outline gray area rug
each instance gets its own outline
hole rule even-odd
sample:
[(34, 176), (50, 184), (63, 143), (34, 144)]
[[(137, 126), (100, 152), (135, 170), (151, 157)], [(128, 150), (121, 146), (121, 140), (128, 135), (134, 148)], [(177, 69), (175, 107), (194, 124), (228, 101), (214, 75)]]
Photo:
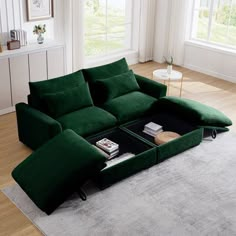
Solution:
[(121, 236), (139, 236), (176, 235), (180, 236), (189, 235), (225, 235), (229, 236), (236, 235), (236, 134), (228, 132), (217, 136), (216, 141), (205, 140), (198, 146), (149, 169), (139, 173), (105, 190), (100, 191), (90, 185), (85, 188), (89, 196), (87, 201), (83, 202), (75, 195), (49, 216), (40, 211), (25, 194), (17, 184), (2, 190), (16, 205), (45, 235), (56, 236)]

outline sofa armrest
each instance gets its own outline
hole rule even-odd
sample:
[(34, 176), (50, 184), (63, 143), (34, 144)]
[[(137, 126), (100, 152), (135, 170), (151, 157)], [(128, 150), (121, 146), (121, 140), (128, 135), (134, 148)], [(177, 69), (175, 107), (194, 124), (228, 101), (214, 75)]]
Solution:
[(167, 86), (152, 80), (142, 76), (135, 74), (135, 76), (140, 87), (143, 92), (158, 99), (162, 97), (166, 96)]
[(60, 123), (55, 120), (47, 115), (35, 109), (24, 103), (19, 103), (17, 104), (16, 105), (16, 112), (17, 118), (18, 132), (19, 140), (34, 150), (36, 149), (53, 137), (58, 134), (62, 132), (62, 128)]

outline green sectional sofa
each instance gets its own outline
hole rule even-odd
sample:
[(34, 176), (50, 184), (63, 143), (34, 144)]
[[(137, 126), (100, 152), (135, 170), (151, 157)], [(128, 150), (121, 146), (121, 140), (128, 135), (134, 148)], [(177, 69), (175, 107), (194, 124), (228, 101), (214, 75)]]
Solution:
[[(124, 58), (120, 60), (106, 65), (81, 70), (65, 76), (45, 81), (29, 82), (30, 92), (28, 99), (28, 104), (20, 103), (16, 105), (19, 140), (36, 151), (18, 166), (14, 170), (12, 174), (14, 178), (39, 208), (49, 214), (54, 210), (73, 192), (78, 190), (87, 179), (93, 178), (101, 189), (108, 187), (114, 183), (143, 169), (148, 168), (170, 157), (197, 145), (201, 143), (204, 133), (204, 129), (211, 129), (216, 135), (216, 130), (226, 131), (232, 123), (230, 119), (218, 110), (191, 100), (173, 97), (166, 97), (166, 86), (136, 74), (128, 66)], [(143, 132), (144, 125), (151, 121), (160, 124), (164, 131), (171, 131), (179, 133), (180, 137), (165, 144), (157, 145), (152, 137)], [(116, 161), (108, 161), (93, 145), (102, 138), (107, 138), (119, 144), (119, 157), (113, 159)], [(35, 174), (35, 180), (28, 177)], [(128, 158), (123, 158), (127, 154), (132, 156)], [(45, 194), (38, 194), (45, 189)]]

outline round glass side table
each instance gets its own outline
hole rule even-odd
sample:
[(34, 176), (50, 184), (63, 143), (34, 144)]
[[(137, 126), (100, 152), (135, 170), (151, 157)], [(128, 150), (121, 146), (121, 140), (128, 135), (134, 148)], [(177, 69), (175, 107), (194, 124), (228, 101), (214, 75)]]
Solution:
[(167, 93), (169, 96), (170, 92), (170, 82), (173, 81), (177, 80), (181, 80), (180, 91), (179, 95), (181, 98), (182, 94), (183, 80), (183, 74), (181, 72), (174, 70), (169, 74), (166, 69), (159, 69), (154, 71), (153, 72), (153, 79), (156, 80), (163, 80), (165, 85), (167, 82), (168, 91)]

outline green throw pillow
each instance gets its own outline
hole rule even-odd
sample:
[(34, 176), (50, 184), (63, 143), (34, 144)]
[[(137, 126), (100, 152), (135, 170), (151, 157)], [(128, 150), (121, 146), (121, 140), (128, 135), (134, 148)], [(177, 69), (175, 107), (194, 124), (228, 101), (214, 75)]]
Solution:
[(71, 130), (66, 130), (58, 135), (42, 146), (33, 153), (15, 168), (12, 173), (12, 176), (30, 198), (40, 209), (48, 214), (52, 213), (56, 208), (66, 200), (73, 192), (77, 191), (82, 184), (90, 178), (97, 174), (100, 170), (106, 166), (105, 164), (106, 158), (89, 143), (84, 139)]
[(85, 83), (81, 85), (61, 92), (45, 94), (42, 97), (42, 98), (46, 105), (45, 104), (47, 114), (54, 118), (57, 118), (67, 113), (69, 113), (77, 110), (84, 107), (92, 106), (93, 104), (88, 87), (87, 83)]
[(195, 101), (183, 98), (173, 97), (164, 97), (158, 100), (159, 109), (161, 107), (167, 110), (172, 110), (178, 113), (186, 118), (186, 119), (191, 120), (200, 126), (216, 127), (224, 127), (232, 125), (232, 121), (225, 115), (220, 111), (214, 108)]
[(102, 99), (104, 94), (96, 87), (96, 81), (101, 80), (115, 76), (129, 71), (129, 67), (124, 57), (123, 59), (116, 61), (115, 62), (100, 66), (86, 69), (83, 69), (83, 74), (85, 78), (89, 83), (89, 85), (92, 97), (95, 104), (96, 105), (100, 105), (103, 103), (103, 99)]
[(83, 69), (83, 73), (85, 78), (89, 83), (93, 83), (97, 81), (98, 80), (112, 77), (129, 71), (129, 68), (125, 58), (115, 61), (115, 62), (100, 66), (86, 69)]
[(104, 102), (120, 96), (131, 92), (140, 90), (140, 88), (137, 82), (132, 70), (131, 70), (127, 72), (116, 76), (101, 80), (99, 80), (96, 84), (96, 89), (100, 90), (102, 95), (104, 96)]
[(78, 71), (64, 76), (53, 79), (43, 81), (33, 82), (29, 82), (30, 94), (30, 103), (33, 107), (42, 111), (45, 111), (45, 107), (43, 105), (41, 98), (44, 94), (49, 93), (54, 93), (62, 91), (73, 88), (82, 84), (86, 82), (81, 71)]

